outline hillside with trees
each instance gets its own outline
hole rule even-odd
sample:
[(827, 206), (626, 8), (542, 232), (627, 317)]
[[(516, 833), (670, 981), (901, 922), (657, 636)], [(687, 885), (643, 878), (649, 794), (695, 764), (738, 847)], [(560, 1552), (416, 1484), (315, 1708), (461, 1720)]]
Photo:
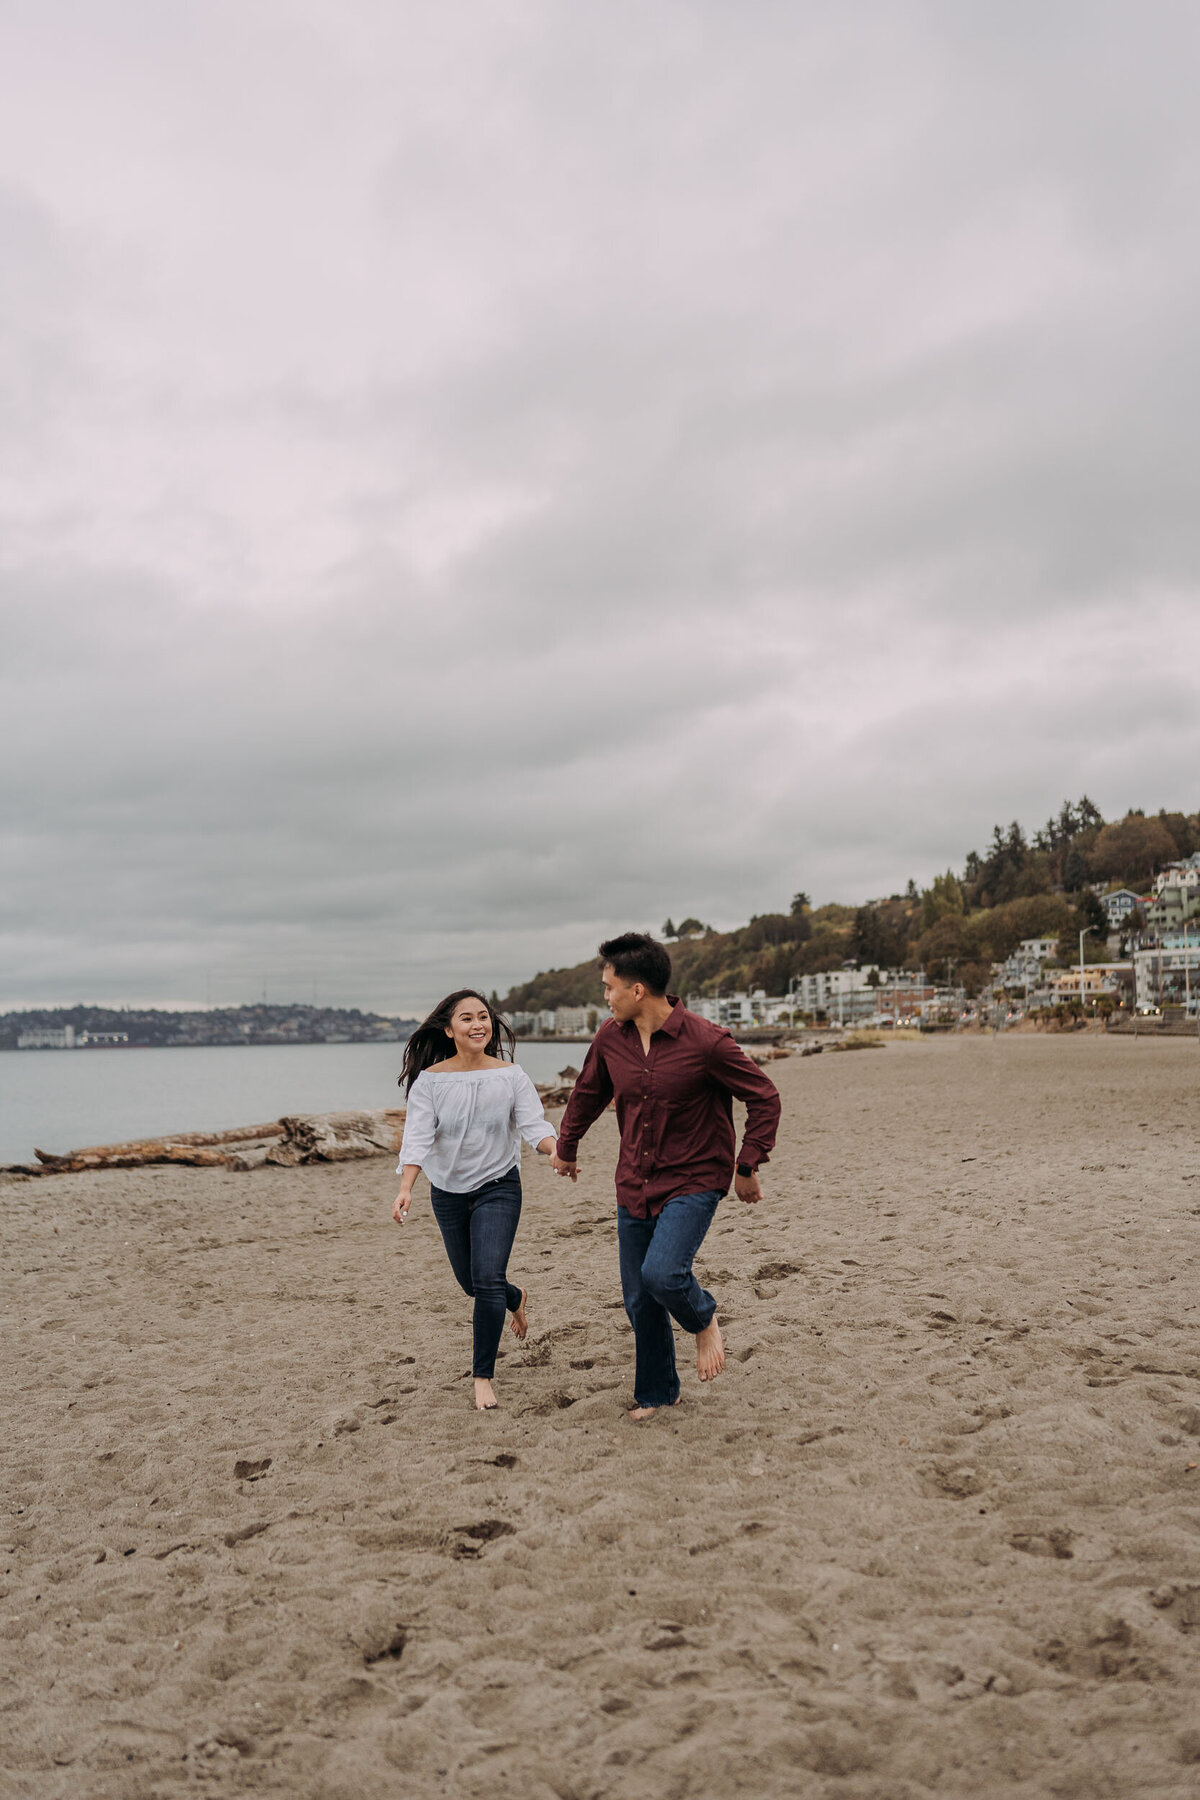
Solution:
[(362, 1010), (265, 1002), (241, 1007), (182, 1011), (78, 1005), (63, 1008), (11, 1011), (0, 1015), (0, 1049), (15, 1049), (20, 1034), (30, 1030), (71, 1026), (77, 1034), (109, 1034), (125, 1038), (131, 1046), (145, 1047), (378, 1041), (407, 1036), (417, 1021), (391, 1018)]
[[(788, 911), (755, 915), (741, 928), (719, 933), (692, 916), (662, 926), (673, 959), (673, 989), (683, 994), (764, 988), (768, 994), (784, 994), (790, 977), (839, 967), (847, 962), (923, 970), (937, 983), (961, 982), (972, 995), (990, 980), (991, 963), (1009, 956), (1024, 937), (1052, 937), (1061, 940), (1065, 960), (1078, 954), (1078, 931), (1089, 927), (1086, 954), (1096, 961), (1105, 957), (1106, 918), (1098, 895), (1121, 885), (1143, 894), (1160, 868), (1200, 850), (1200, 817), (1196, 813), (1132, 811), (1109, 823), (1086, 796), (1028, 835), (1018, 822), (995, 827), (985, 851), (970, 851), (959, 874), (947, 869), (922, 889), (911, 879), (904, 892), (855, 906), (830, 903), (813, 908), (806, 892), (796, 893)], [(548, 970), (511, 990), (501, 1003), (506, 1011), (595, 1004), (603, 997), (595, 955), (571, 968)]]

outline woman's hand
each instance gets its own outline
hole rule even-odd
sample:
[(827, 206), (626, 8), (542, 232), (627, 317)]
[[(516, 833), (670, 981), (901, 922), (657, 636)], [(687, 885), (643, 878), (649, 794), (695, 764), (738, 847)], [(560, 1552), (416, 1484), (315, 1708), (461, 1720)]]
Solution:
[(399, 1170), (402, 1176), (402, 1186), (393, 1208), (393, 1219), (400, 1224), (404, 1223), (411, 1205), (413, 1189), (420, 1172), (420, 1164), (404, 1163)]

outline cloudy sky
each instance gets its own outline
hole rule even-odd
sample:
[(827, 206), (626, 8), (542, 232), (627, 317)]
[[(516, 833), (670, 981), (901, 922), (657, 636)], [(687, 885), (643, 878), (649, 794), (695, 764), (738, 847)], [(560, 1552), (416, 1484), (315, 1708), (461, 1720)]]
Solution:
[(1194, 4), (935, 0), (871, 4), (486, 0), (462, 9), (410, 0), (4, 1), (0, 8), (0, 559), (3, 788), (0, 1003), (300, 999), (411, 1010), (464, 980), (498, 986), (588, 953), (602, 932), (693, 912), (722, 925), (787, 904), (793, 891), (853, 901), (928, 879), (1014, 816), (1031, 825), (1085, 790), (1104, 811), (1200, 805), (1200, 458), (1200, 148), (1194, 109), (1200, 14)]

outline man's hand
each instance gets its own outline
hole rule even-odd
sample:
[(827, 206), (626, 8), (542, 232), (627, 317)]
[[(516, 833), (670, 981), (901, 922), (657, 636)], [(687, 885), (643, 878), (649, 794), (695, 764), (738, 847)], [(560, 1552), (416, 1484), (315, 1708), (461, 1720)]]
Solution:
[(393, 1209), (393, 1220), (402, 1225), (406, 1220), (411, 1203), (412, 1194), (402, 1191), (396, 1198)]
[(757, 1204), (762, 1198), (762, 1191), (757, 1172), (747, 1177), (743, 1177), (735, 1174), (734, 1183), (734, 1190), (738, 1199), (748, 1204)]
[(568, 1162), (563, 1160), (556, 1151), (551, 1158), (551, 1168), (557, 1175), (569, 1177), (572, 1182), (578, 1181), (578, 1164), (574, 1161)]

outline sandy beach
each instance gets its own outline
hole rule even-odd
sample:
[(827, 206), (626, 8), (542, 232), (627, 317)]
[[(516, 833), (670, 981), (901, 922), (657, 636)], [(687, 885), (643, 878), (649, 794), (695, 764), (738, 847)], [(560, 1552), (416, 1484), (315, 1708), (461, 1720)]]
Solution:
[(471, 1411), (468, 1304), (454, 1286), (423, 1189), (405, 1228), (390, 1222), (396, 1180), (386, 1160), (293, 1170), (152, 1169), (4, 1184), (5, 1483), (0, 1794), (65, 1800), (266, 1793), (327, 1800), (516, 1794), (534, 1800), (680, 1800), (695, 1794), (885, 1800), (1008, 1796), (1183, 1800), (1200, 1792), (1200, 1172), (1196, 1043), (1020, 1036), (911, 1043), (774, 1064), (785, 1120), (757, 1211), (726, 1200), (697, 1265), (718, 1294), (729, 1353), (727, 1374), (648, 1426), (630, 1425), (632, 1343), (617, 1289), (611, 1114), (585, 1140), (577, 1189), (529, 1155), (513, 1275), (530, 1288), (531, 1338), (503, 1350), (495, 1415)]

